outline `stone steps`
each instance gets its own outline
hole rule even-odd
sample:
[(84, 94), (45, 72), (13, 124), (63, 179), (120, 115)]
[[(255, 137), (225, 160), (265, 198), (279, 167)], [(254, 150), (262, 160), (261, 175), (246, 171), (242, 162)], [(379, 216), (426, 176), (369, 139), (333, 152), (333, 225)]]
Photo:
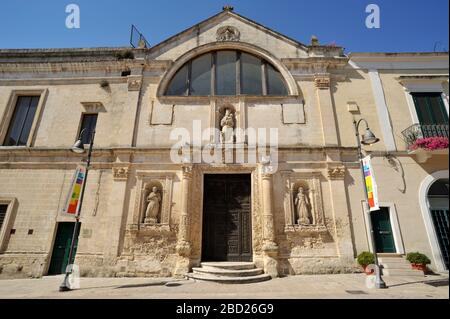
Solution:
[(421, 271), (412, 269), (410, 263), (402, 256), (398, 255), (396, 256), (388, 256), (378, 257), (382, 270), (382, 274), (385, 276), (401, 276), (424, 277), (424, 273)]
[(400, 276), (419, 277), (424, 277), (424, 273), (422, 271), (411, 269), (383, 269), (383, 275), (386, 276)]
[(250, 262), (202, 262), (201, 265), (202, 268), (206, 268), (208, 267), (224, 269), (243, 270), (253, 269), (256, 267), (254, 263)]
[(253, 269), (241, 270), (232, 270), (226, 269), (214, 268), (210, 267), (212, 268), (193, 268), (193, 273), (196, 274), (207, 274), (226, 277), (242, 277), (255, 276), (263, 274), (263, 270), (257, 268)]
[(254, 263), (244, 262), (207, 262), (201, 263), (201, 267), (193, 268), (193, 272), (186, 275), (190, 279), (205, 281), (208, 281), (225, 284), (243, 284), (260, 282), (270, 280), (271, 276), (263, 273), (265, 272), (261, 269), (256, 267)]

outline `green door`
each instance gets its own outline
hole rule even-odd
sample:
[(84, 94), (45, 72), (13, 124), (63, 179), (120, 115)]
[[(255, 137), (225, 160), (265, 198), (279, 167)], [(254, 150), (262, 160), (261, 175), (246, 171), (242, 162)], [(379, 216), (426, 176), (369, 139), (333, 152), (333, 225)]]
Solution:
[(377, 253), (395, 253), (396, 251), (392, 230), (390, 221), (390, 217), (389, 208), (385, 207), (380, 207), (380, 210), (371, 212), (371, 217), (372, 227), (374, 231), (374, 238), (377, 250)]
[[(65, 273), (68, 262), (69, 255), (70, 249), (75, 223), (69, 223), (58, 223), (58, 227), (55, 241), (52, 254), (48, 275), (54, 275), (61, 274)], [(73, 263), (77, 247), (78, 239), (78, 235), (74, 248), (74, 252), (72, 262)]]

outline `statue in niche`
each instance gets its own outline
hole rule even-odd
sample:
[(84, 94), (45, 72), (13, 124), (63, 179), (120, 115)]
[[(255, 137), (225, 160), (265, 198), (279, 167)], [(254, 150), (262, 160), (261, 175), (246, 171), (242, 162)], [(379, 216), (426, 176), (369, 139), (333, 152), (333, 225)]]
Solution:
[(152, 190), (148, 196), (147, 197), (147, 201), (148, 203), (145, 215), (145, 219), (144, 222), (147, 223), (152, 224), (156, 224), (158, 221), (158, 216), (160, 208), (160, 204), (162, 199), (161, 195), (157, 187), (155, 185), (152, 189)]
[(234, 115), (231, 111), (230, 109), (226, 109), (226, 110), (225, 114), (220, 123), (221, 127), (221, 135), (222, 143), (233, 143), (234, 141), (234, 132), (235, 122)]
[(298, 191), (294, 201), (298, 218), (298, 224), (301, 225), (308, 225), (312, 224), (311, 220), (310, 207), (310, 203), (308, 195), (305, 192), (305, 188), (301, 186), (301, 187), (298, 188)]

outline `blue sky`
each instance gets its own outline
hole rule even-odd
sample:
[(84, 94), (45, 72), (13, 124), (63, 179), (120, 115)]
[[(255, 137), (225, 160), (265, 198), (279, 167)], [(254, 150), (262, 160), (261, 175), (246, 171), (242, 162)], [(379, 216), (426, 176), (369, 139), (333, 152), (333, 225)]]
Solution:
[[(76, 47), (106, 47), (129, 46), (130, 24), (136, 24), (152, 45), (156, 44), (173, 35), (219, 12), (224, 4), (232, 4), (236, 12), (303, 43), (309, 43), (311, 35), (316, 34), (322, 44), (333, 43), (346, 47), (346, 52), (396, 52), (448, 50), (449, 26), (448, 10), (450, 5), (448, 0), (278, 0), (125, 0), (42, 0), (38, 1), (17, 0), (2, 2), (0, 6), (0, 48), (53, 48)], [(79, 5), (81, 12), (81, 29), (66, 29), (65, 22), (67, 15), (64, 8), (71, 3)], [(377, 4), (381, 11), (381, 29), (367, 29), (365, 25), (367, 14), (364, 9), (371, 3)]]

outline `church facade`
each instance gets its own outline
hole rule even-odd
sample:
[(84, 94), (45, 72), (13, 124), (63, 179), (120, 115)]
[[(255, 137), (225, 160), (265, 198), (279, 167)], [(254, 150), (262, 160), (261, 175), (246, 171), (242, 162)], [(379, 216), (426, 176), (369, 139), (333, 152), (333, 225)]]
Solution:
[[(409, 252), (421, 251), (431, 259), (433, 271), (448, 271), (448, 53), (356, 53), (345, 55), (342, 47), (320, 44), (317, 38), (305, 45), (246, 18), (228, 9), (150, 48), (47, 49), (39, 50), (0, 50), (0, 277), (37, 277), (64, 272), (75, 219), (64, 212), (76, 168), (85, 160), (86, 154), (72, 153), (71, 146), (80, 137), (85, 145), (95, 130), (94, 147), (81, 214), (81, 222), (75, 262), (84, 276), (184, 276), (203, 261), (250, 261), (273, 277), (287, 275), (360, 272), (355, 259), (360, 252), (372, 250), (371, 228), (379, 255), (402, 258)], [(370, 212), (366, 210), (354, 125), (362, 117), (381, 142), (363, 148), (365, 155), (370, 155), (377, 185), (380, 210)]]

